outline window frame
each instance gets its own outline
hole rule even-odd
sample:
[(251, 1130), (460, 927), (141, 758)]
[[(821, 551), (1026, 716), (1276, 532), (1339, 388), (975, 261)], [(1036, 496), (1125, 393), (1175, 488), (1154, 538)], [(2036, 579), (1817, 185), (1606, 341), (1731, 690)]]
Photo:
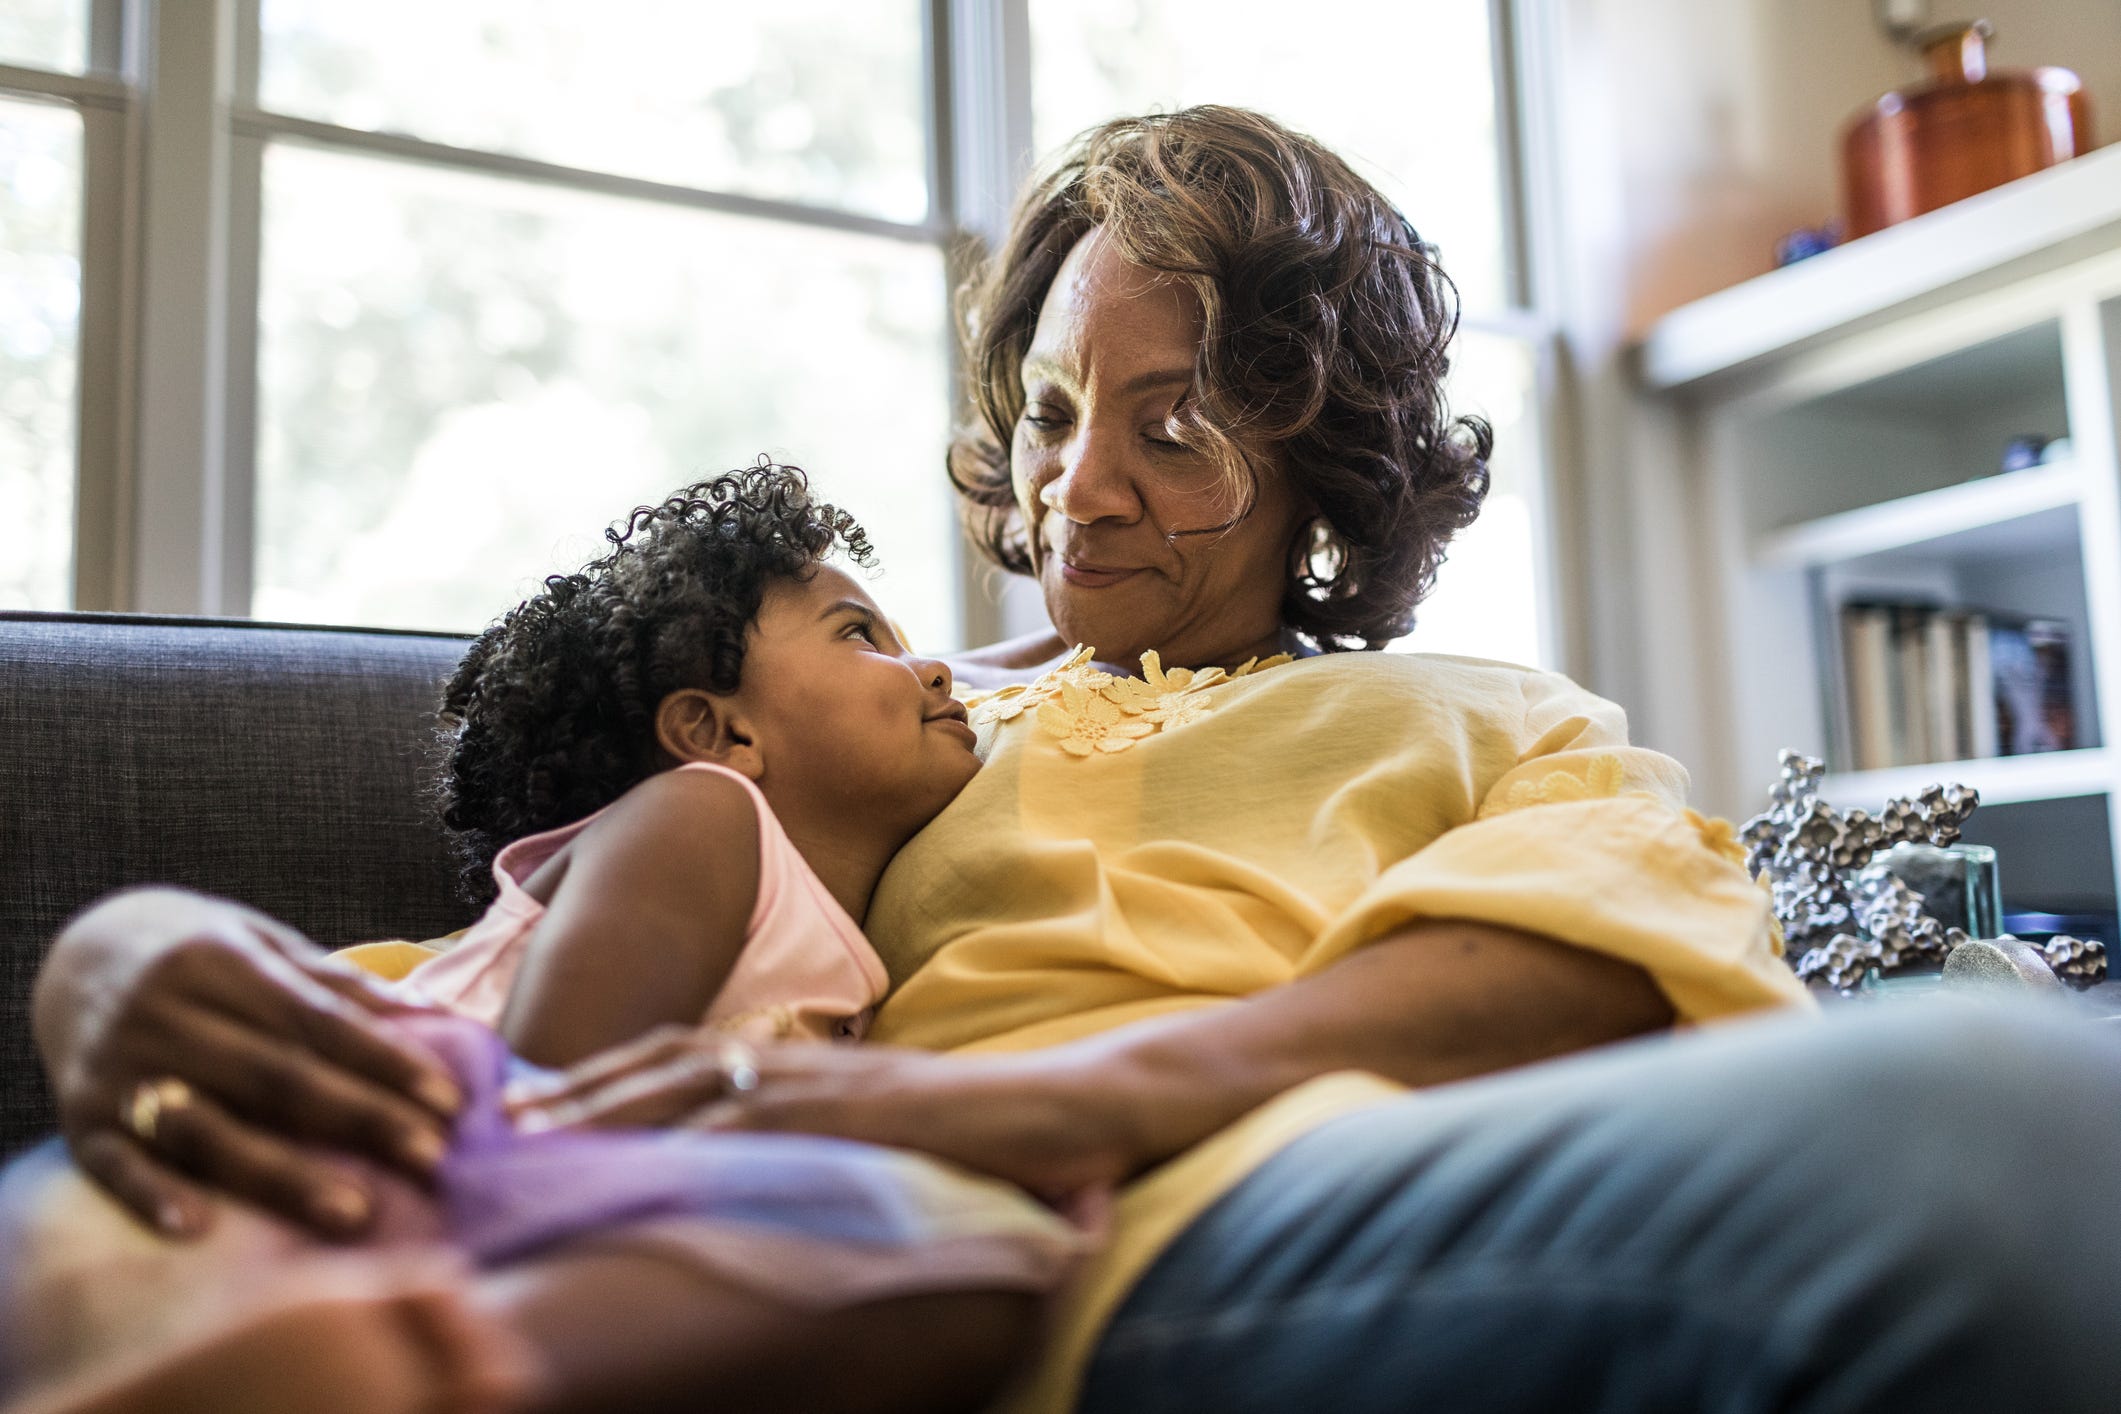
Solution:
[(0, 63), (0, 97), (73, 109), (81, 119), (81, 282), (76, 335), (75, 444), (70, 581), (75, 608), (112, 609), (130, 602), (130, 587), (117, 550), (128, 497), (127, 471), (133, 459), (130, 344), (137, 301), (133, 282), (136, 172), (140, 141), (140, 104), (131, 81), (131, 41), (126, 0), (90, 0), (84, 68), (77, 73)]
[[(908, 223), (804, 203), (689, 187), (278, 114), (258, 103), (259, 0), (91, 0), (87, 72), (76, 76), (0, 65), (0, 95), (69, 104), (84, 115), (84, 211), (73, 567), (74, 608), (247, 617), (253, 579), (261, 185), (266, 144), (282, 142), (519, 180), (594, 194), (917, 242), (939, 250), (951, 289), (1004, 231), (1015, 191), (1032, 163), (1029, 0), (924, 0), (929, 199), (926, 219)], [(1552, 505), (1560, 415), (1556, 298), (1529, 194), (1540, 189), (1539, 36), (1553, 34), (1552, 0), (1489, 0), (1511, 308), (1467, 313), (1463, 326), (1523, 342), (1533, 351), (1541, 442), (1531, 478), (1542, 645), (1559, 663), (1567, 629), (1557, 601)], [(1044, 625), (1032, 593), (996, 579), (954, 535), (962, 631), (968, 644)], [(948, 351), (950, 418), (966, 413), (956, 341)]]

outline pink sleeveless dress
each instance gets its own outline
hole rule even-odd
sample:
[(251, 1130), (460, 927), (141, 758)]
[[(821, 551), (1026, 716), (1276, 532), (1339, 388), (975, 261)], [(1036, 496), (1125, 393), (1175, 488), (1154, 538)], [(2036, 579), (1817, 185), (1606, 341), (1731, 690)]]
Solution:
[[(675, 769), (715, 773), (741, 784), (755, 808), (759, 845), (758, 894), (741, 951), (731, 973), (700, 1023), (753, 1042), (786, 1039), (859, 1040), (888, 985), (886, 970), (869, 941), (802, 858), (753, 782), (739, 773), (710, 763), (689, 763)], [(447, 953), (413, 970), (399, 986), (497, 1029), (531, 936), (546, 909), (523, 888), (535, 872), (604, 812), (600, 811), (573, 824), (516, 841), (500, 852), (492, 869), (500, 894), (482, 917)]]

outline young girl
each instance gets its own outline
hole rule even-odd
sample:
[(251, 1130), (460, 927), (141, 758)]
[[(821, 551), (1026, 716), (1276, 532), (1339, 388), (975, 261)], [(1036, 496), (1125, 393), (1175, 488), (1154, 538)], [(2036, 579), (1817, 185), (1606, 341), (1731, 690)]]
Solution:
[[(443, 816), (463, 848), (465, 884), (493, 901), (459, 943), (403, 980), (408, 999), (440, 1004), (392, 1019), (449, 1066), (468, 1098), (429, 1193), (367, 1170), (336, 1199), (369, 1234), (359, 1249), (327, 1249), (261, 1212), (225, 1210), (203, 1243), (170, 1247), (134, 1228), (48, 1149), (14, 1168), (0, 1197), (0, 1394), (10, 1411), (334, 1410), (969, 1407), (990, 1395), (1033, 1330), (1037, 1294), (1056, 1284), (1082, 1245), (1077, 1230), (1015, 1190), (902, 1152), (806, 1136), (631, 1132), (519, 1134), (506, 1117), (501, 1089), (665, 1025), (727, 1032), (726, 1086), (756, 1084), (743, 1039), (857, 1040), (887, 980), (858, 923), (889, 858), (959, 793), (980, 765), (946, 666), (910, 655), (858, 582), (824, 560), (837, 548), (867, 564), (868, 540), (848, 515), (811, 500), (801, 472), (764, 463), (683, 490), (607, 534), (612, 552), (519, 606), (475, 641), (445, 691)], [(143, 1092), (136, 1128), (199, 1099), (166, 1082)]]

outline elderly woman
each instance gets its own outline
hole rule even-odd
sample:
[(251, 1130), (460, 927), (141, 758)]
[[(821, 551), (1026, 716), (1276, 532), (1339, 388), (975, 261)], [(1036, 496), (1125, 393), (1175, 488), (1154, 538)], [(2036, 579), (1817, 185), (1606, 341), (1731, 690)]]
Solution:
[[(889, 869), (868, 920), (895, 984), (873, 1034), (903, 1050), (783, 1047), (741, 1065), (687, 1036), (660, 1036), (591, 1062), (537, 1103), (551, 1123), (692, 1123), (835, 1134), (927, 1151), (1054, 1196), (1112, 1191), (1109, 1247), (1074, 1286), (1023, 1409), (1897, 1409), (2098, 1407), (2121, 1371), (2105, 1322), (2121, 1297), (2121, 1251), (2097, 1221), (2121, 1148), (2109, 1111), (2116, 1043), (2036, 1017), (1913, 1011), (1693, 1029), (1747, 1012), (1808, 1008), (1726, 826), (1686, 810), (1681, 768), (1627, 742), (1621, 712), (1556, 675), (1482, 661), (1363, 652), (1404, 634), (1453, 534), (1474, 519), (1486, 488), (1487, 429), (1449, 416), (1440, 391), (1455, 321), (1448, 282), (1408, 222), (1331, 153), (1255, 114), (1208, 107), (1091, 131), (1032, 190), (968, 306), (968, 359), (980, 418), (949, 459), (974, 540), (1004, 568), (1038, 578), (1054, 631), (960, 660), (987, 767)], [(371, 996), (301, 941), (234, 909), (160, 929), (77, 929), (39, 999), (66, 1124), (80, 1162), (138, 1211), (178, 1231), (201, 1220), (196, 1179), (331, 1226), (318, 1145), (390, 1156), (436, 1126), (427, 1067), (364, 1023)], [(146, 1144), (114, 1121), (135, 1086), (175, 1074), (201, 1097)], [(1690, 1034), (1517, 1069), (1677, 1026)]]

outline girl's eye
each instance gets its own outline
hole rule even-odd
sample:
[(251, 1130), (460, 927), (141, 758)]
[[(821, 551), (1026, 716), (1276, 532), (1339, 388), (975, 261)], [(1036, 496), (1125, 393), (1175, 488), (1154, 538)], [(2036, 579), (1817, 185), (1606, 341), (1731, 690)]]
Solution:
[(875, 647), (876, 641), (873, 629), (869, 624), (857, 621), (849, 625), (847, 632), (852, 635), (859, 637)]

